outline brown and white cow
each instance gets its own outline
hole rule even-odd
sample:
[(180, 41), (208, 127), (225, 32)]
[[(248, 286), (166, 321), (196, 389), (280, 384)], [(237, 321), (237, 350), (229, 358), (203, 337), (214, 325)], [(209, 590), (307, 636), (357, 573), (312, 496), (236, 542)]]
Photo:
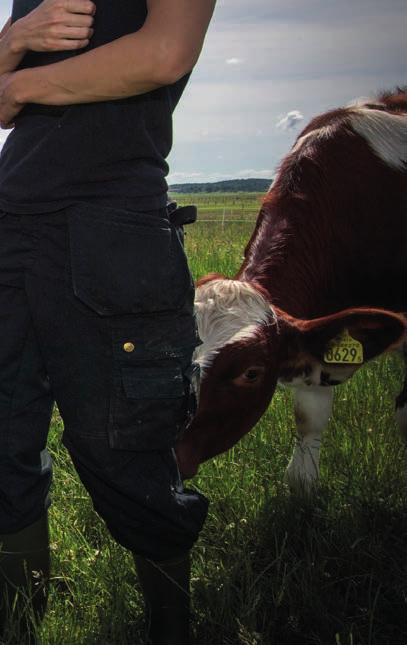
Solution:
[[(371, 102), (359, 103), (321, 115), (313, 120), (300, 135), (290, 153), (282, 162), (277, 176), (263, 203), (254, 231), (246, 248), (244, 261), (234, 280), (213, 274), (199, 280), (196, 295), (196, 308), (199, 332), (203, 343), (197, 350), (195, 359), (201, 366), (200, 400), (196, 417), (178, 444), (177, 451), (181, 472), (187, 477), (195, 474), (201, 462), (228, 449), (252, 428), (267, 408), (278, 382), (293, 386), (298, 442), (287, 470), (288, 481), (294, 484), (299, 480), (308, 487), (317, 479), (321, 435), (331, 413), (333, 386), (346, 380), (365, 362), (383, 352), (406, 345), (407, 279), (407, 91), (400, 91)], [(407, 440), (407, 386), (406, 382), (398, 400), (398, 419), (402, 432)], [(333, 341), (345, 333), (348, 337)]]

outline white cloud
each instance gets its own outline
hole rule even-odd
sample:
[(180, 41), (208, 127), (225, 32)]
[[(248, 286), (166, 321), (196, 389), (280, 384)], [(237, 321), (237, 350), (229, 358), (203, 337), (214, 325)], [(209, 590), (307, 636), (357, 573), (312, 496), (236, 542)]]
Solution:
[(293, 129), (296, 125), (304, 119), (303, 114), (298, 110), (291, 110), (283, 117), (276, 123), (276, 127), (283, 130), (289, 130)]
[(238, 65), (242, 63), (243, 61), (243, 59), (239, 58), (230, 58), (225, 60), (228, 65)]
[(270, 179), (274, 176), (274, 172), (270, 169), (244, 169), (229, 173), (207, 172), (175, 172), (170, 174), (168, 178), (168, 184), (189, 183), (197, 183), (223, 181), (225, 180), (236, 179), (259, 178)]
[[(318, 113), (347, 103), (355, 96), (372, 96), (379, 90), (407, 84), (405, 61), (406, 46), (405, 27), (407, 16), (407, 0), (344, 0), (338, 3), (321, 0), (272, 0), (218, 0), (202, 54), (175, 114), (173, 151), (169, 160), (173, 175), (183, 174), (191, 181), (205, 181), (240, 176), (244, 169), (261, 169), (248, 176), (274, 176), (272, 171), (261, 174), (262, 169), (273, 168), (289, 150), (295, 138), (298, 127), (276, 128), (277, 121), (282, 121), (291, 112), (299, 112), (306, 122)], [(5, 21), (11, 8), (12, 0), (0, 0), (0, 15)], [(295, 118), (289, 122), (295, 126), (300, 120)], [(7, 133), (0, 133), (0, 140), (5, 138)]]
[(236, 172), (235, 176), (239, 178), (253, 178), (251, 177), (260, 178), (267, 178), (265, 179), (272, 178), (274, 172), (270, 169), (259, 169), (261, 170), (253, 169), (246, 169)]

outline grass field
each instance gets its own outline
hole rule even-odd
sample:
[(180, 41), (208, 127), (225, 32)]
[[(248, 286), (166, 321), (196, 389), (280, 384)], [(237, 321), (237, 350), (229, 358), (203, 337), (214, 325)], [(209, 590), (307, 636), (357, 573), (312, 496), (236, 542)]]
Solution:
[[(253, 432), (229, 453), (205, 465), (192, 483), (212, 500), (208, 520), (194, 551), (192, 586), (196, 643), (203, 645), (407, 645), (407, 501), (406, 448), (402, 445), (393, 418), (394, 397), (400, 386), (403, 370), (396, 356), (379, 360), (362, 370), (347, 384), (337, 388), (333, 419), (326, 432), (321, 461), (321, 485), (313, 501), (291, 497), (282, 481), (294, 442), (294, 422), (289, 391), (277, 391), (271, 407)], [(51, 516), (53, 571), (49, 610), (39, 635), (40, 645), (138, 645), (143, 643), (142, 608), (130, 556), (109, 537), (79, 482), (60, 443), (61, 421), (55, 414), (49, 443), (55, 460), (55, 479)], [(202, 222), (188, 228), (186, 242), (195, 278), (213, 269), (232, 276), (238, 266), (253, 223)]]
[(263, 195), (259, 193), (198, 193), (194, 194), (176, 193), (171, 196), (180, 206), (193, 203), (198, 207), (200, 221), (215, 220), (225, 221), (234, 220), (243, 220), (254, 221), (257, 215)]

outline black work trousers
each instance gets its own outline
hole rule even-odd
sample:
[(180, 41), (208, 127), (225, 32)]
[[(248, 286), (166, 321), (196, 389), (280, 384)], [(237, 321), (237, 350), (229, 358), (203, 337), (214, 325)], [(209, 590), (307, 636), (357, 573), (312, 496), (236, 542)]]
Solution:
[(166, 211), (139, 213), (81, 203), (54, 213), (38, 215), (0, 214), (0, 533), (13, 533), (36, 521), (48, 506), (52, 466), (46, 443), (52, 409), (56, 400), (64, 423), (63, 441), (95, 507), (118, 542), (142, 556), (158, 560), (171, 558), (189, 549), (196, 540), (207, 513), (207, 501), (200, 493), (182, 488), (173, 449), (177, 435), (183, 430), (193, 407), (192, 355), (198, 340), (193, 312), (193, 285), (181, 241), (180, 231), (169, 222)]

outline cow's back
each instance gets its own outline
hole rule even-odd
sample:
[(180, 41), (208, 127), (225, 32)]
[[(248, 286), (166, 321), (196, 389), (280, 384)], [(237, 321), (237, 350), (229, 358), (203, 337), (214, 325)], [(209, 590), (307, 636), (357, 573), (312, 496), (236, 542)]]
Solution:
[(351, 306), (377, 306), (407, 312), (407, 100), (407, 93), (383, 97), (378, 103), (356, 105), (329, 113), (313, 120), (301, 134), (289, 155), (283, 161), (276, 179), (266, 198), (252, 237), (246, 249), (246, 259), (238, 275), (241, 279), (256, 282), (267, 290), (273, 303), (292, 314), (301, 317), (313, 317)]

